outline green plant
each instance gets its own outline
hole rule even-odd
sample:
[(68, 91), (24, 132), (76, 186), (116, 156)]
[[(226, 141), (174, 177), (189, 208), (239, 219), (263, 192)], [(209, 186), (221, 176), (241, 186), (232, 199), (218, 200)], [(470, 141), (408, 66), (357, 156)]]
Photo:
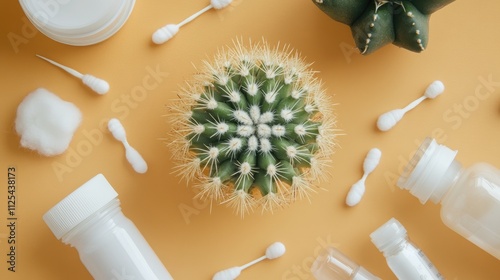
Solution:
[(396, 45), (415, 52), (422, 52), (427, 46), (429, 34), (429, 19), (431, 14), (455, 0), (338, 0), (313, 0), (314, 3), (324, 12), (335, 20), (341, 22), (350, 26), (357, 47), (362, 54), (368, 54), (373, 52), (385, 45), (392, 43)]
[(197, 198), (207, 199), (232, 206), (242, 216), (259, 204), (263, 211), (286, 205), (297, 198), (309, 197), (309, 192), (314, 190), (313, 184), (325, 176), (336, 144), (335, 118), (331, 98), (326, 95), (314, 73), (298, 54), (287, 47), (271, 49), (266, 42), (245, 47), (241, 41), (235, 41), (234, 47), (221, 50), (212, 61), (205, 61), (197, 75), (180, 90), (179, 99), (170, 106), (169, 118), (172, 123), (170, 145), (176, 165), (175, 172), (188, 181), (195, 179), (198, 190)]

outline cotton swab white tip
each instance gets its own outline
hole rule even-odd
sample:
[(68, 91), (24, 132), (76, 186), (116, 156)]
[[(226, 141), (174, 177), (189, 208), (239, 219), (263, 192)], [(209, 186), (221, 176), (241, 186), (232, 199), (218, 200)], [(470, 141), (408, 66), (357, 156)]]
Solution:
[(107, 93), (109, 91), (110, 87), (108, 83), (104, 80), (98, 78), (88, 74), (87, 74), (83, 76), (82, 81), (82, 82), (90, 88), (95, 92), (102, 95)]
[(285, 254), (286, 250), (286, 248), (284, 244), (280, 242), (276, 242), (272, 244), (266, 249), (266, 254), (265, 254), (268, 259), (273, 259), (278, 258)]
[(145, 173), (148, 169), (147, 163), (146, 162), (136, 149), (130, 146), (129, 145), (126, 149), (126, 157), (128, 161), (136, 172), (141, 174)]
[(380, 116), (377, 121), (377, 127), (382, 131), (386, 131), (390, 129), (394, 126), (401, 120), (405, 113), (411, 110), (421, 103), (425, 98), (433, 99), (443, 93), (445, 88), (443, 83), (437, 79), (429, 85), (426, 90), (423, 96), (415, 100), (402, 109), (396, 109), (385, 113)]
[(213, 277), (212, 279), (215, 280), (232, 280), (237, 278), (241, 273), (242, 269), (239, 267), (234, 267), (216, 273)]
[(115, 118), (111, 118), (108, 123), (108, 129), (116, 140), (122, 142), (126, 151), (126, 158), (134, 170), (138, 173), (144, 173), (147, 171), (148, 167), (146, 162), (136, 149), (130, 146), (126, 138), (126, 133), (124, 128), (120, 121)]
[(261, 261), (265, 259), (275, 259), (281, 257), (286, 251), (285, 245), (280, 242), (276, 242), (267, 247), (265, 256), (263, 256), (242, 266), (229, 268), (218, 272), (213, 276), (212, 280), (231, 280), (236, 279), (240, 275), (242, 270)]
[(168, 24), (164, 26), (155, 31), (152, 36), (152, 41), (156, 44), (162, 44), (168, 41), (169, 40), (178, 33), (179, 29), (179, 26), (175, 24)]
[(391, 111), (390, 111), (380, 115), (377, 121), (377, 126), (379, 130), (383, 131), (387, 131), (389, 130), (397, 124), (402, 118), (406, 112), (402, 109), (396, 109)]
[(366, 175), (372, 172), (378, 165), (380, 161), (382, 153), (380, 149), (376, 148), (373, 148), (368, 152), (363, 164), (363, 169)]
[(433, 99), (439, 95), (444, 92), (445, 88), (444, 84), (441, 81), (437, 80), (433, 82), (427, 87), (427, 88), (424, 94), (427, 98), (429, 98)]
[(112, 134), (115, 139), (121, 142), (126, 142), (126, 134), (125, 130), (123, 126), (119, 120), (115, 118), (113, 118), (108, 121), (108, 129)]
[(178, 24), (169, 24), (162, 27), (155, 31), (152, 36), (152, 41), (156, 44), (162, 44), (166, 42), (176, 35), (181, 27), (188, 23), (192, 21), (199, 16), (212, 8), (217, 10), (222, 9), (226, 7), (232, 3), (232, 0), (211, 0), (211, 4), (190, 16)]
[(365, 192), (365, 181), (367, 177), (378, 165), (380, 161), (382, 153), (378, 148), (372, 148), (367, 154), (363, 163), (363, 169), (364, 173), (362, 178), (354, 184), (351, 187), (346, 198), (346, 204), (351, 207), (357, 205), (361, 200)]
[(366, 187), (365, 186), (365, 181), (362, 179), (357, 182), (351, 186), (351, 187), (346, 198), (346, 203), (347, 205), (352, 207), (358, 204), (361, 200), (364, 195)]
[(214, 9), (222, 9), (226, 7), (232, 3), (232, 0), (211, 0), (211, 5), (212, 5)]
[(83, 83), (95, 92), (102, 95), (108, 92), (110, 88), (109, 83), (104, 80), (88, 74), (84, 75), (77, 71), (71, 68), (44, 57), (40, 55), (36, 54), (36, 56), (60, 68), (64, 70), (75, 77), (81, 79)]

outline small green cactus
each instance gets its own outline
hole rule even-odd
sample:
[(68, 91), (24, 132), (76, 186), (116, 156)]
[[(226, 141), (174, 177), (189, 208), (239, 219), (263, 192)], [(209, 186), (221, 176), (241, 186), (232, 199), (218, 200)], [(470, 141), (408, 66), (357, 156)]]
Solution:
[(169, 118), (172, 123), (170, 145), (176, 165), (175, 172), (188, 181), (196, 180), (195, 187), (199, 190), (197, 197), (233, 206), (241, 216), (260, 205), (263, 211), (286, 205), (297, 198), (309, 197), (309, 192), (314, 191), (313, 184), (324, 176), (336, 144), (335, 120), (332, 102), (307, 64), (298, 55), (288, 48), (270, 48), (266, 42), (245, 47), (241, 41), (236, 41), (233, 48), (226, 48), (219, 52), (213, 61), (205, 61), (203, 69), (180, 91), (179, 98), (170, 108)]
[(362, 54), (370, 54), (385, 45), (392, 43), (396, 45), (415, 52), (419, 52), (424, 51), (428, 43), (429, 29), (429, 19), (431, 14), (455, 0), (312, 0), (321, 10), (334, 19), (350, 26), (357, 47)]

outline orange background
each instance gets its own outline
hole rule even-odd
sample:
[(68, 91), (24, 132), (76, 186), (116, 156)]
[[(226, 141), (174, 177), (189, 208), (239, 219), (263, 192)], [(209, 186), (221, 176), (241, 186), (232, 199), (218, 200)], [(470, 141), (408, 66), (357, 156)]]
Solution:
[[(394, 185), (395, 180), (412, 153), (426, 136), (434, 136), (442, 143), (460, 151), (457, 158), (466, 166), (481, 160), (500, 167), (500, 37), (498, 33), (500, 1), (457, 1), (432, 15), (429, 48), (419, 55), (391, 45), (365, 57), (352, 51), (353, 41), (348, 27), (330, 19), (310, 1), (235, 0), (231, 6), (221, 11), (210, 11), (180, 30), (174, 39), (161, 46), (152, 44), (150, 38), (153, 31), (164, 24), (178, 22), (208, 4), (206, 0), (176, 1), (147, 0), (137, 2), (131, 17), (115, 36), (97, 45), (76, 47), (60, 44), (33, 30), (17, 1), (1, 1), (0, 8), (0, 73), (2, 88), (0, 138), (1, 157), (0, 222), (0, 279), (91, 279), (79, 260), (76, 250), (57, 241), (42, 220), (42, 215), (65, 196), (98, 173), (103, 173), (119, 193), (123, 211), (138, 227), (175, 279), (209, 279), (219, 270), (245, 263), (262, 255), (266, 247), (274, 241), (282, 241), (287, 247), (287, 253), (280, 259), (263, 262), (244, 271), (239, 279), (313, 279), (308, 270), (319, 249), (328, 245), (335, 246), (358, 263), (383, 279), (395, 279), (383, 257), (371, 243), (368, 235), (391, 217), (397, 218), (407, 229), (412, 240), (418, 244), (447, 279), (499, 279), (500, 262), (440, 223), (439, 205), (421, 205), (417, 199)], [(209, 206), (193, 199), (193, 190), (170, 173), (173, 167), (168, 150), (162, 140), (169, 128), (164, 115), (179, 86), (195, 72), (193, 65), (201, 65), (201, 60), (214, 55), (219, 47), (229, 44), (236, 38), (267, 39), (271, 45), (288, 44), (300, 52), (312, 66), (337, 104), (338, 127), (346, 134), (339, 137), (340, 147), (333, 158), (332, 181), (320, 183), (323, 189), (312, 195), (311, 202), (303, 200), (273, 214), (256, 212), (241, 219), (225, 206)], [(21, 147), (13, 126), (17, 106), (27, 94), (39, 87), (44, 87), (78, 106), (85, 116), (66, 153), (56, 157), (43, 157)], [(17, 170), (17, 272), (9, 273), (6, 265), (7, 209), (6, 168), (14, 165)], [(434, 100), (426, 100), (389, 132), (379, 132), (375, 126), (377, 117), (383, 112), (404, 106), (421, 95), (429, 83), (436, 79), (443, 80), (446, 92)], [(126, 129), (129, 141), (144, 157), (150, 166), (145, 175), (135, 174), (125, 159), (123, 148), (100, 124), (113, 117), (120, 118)], [(367, 192), (361, 203), (352, 209), (344, 205), (344, 200), (349, 187), (361, 177), (363, 160), (368, 150), (379, 147), (383, 153), (380, 165), (367, 179)], [(35, 57), (36, 52), (84, 72), (104, 78), (111, 83), (111, 92), (99, 97), (62, 71)], [(143, 100), (125, 101), (134, 87), (141, 86), (150, 69), (157, 69), (166, 74)], [(25, 37), (24, 43), (16, 46), (9, 41), (9, 33)], [(54, 170), (55, 166), (67, 166), (66, 172), (58, 175)], [(475, 95), (478, 88), (485, 94), (481, 100)], [(484, 86), (480, 79), (493, 81), (488, 88)], [(82, 146), (90, 144), (91, 149), (81, 153)], [(92, 142), (88, 135), (103, 135)], [(190, 209), (190, 215), (183, 215), (180, 209)]]

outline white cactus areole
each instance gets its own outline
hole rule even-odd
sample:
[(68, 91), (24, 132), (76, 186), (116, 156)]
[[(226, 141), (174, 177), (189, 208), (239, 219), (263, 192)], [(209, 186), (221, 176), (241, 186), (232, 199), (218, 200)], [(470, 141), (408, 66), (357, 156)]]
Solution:
[(172, 122), (169, 143), (176, 173), (188, 181), (193, 180), (199, 191), (197, 197), (228, 205), (242, 216), (258, 207), (264, 211), (282, 207), (299, 198), (310, 198), (310, 192), (316, 190), (318, 184), (327, 174), (336, 145), (337, 132), (332, 97), (328, 96), (308, 64), (295, 52), (288, 47), (271, 47), (265, 41), (247, 46), (240, 40), (236, 40), (231, 47), (221, 49), (212, 61), (204, 61), (202, 69), (179, 92), (178, 98), (169, 108), (168, 119)]

